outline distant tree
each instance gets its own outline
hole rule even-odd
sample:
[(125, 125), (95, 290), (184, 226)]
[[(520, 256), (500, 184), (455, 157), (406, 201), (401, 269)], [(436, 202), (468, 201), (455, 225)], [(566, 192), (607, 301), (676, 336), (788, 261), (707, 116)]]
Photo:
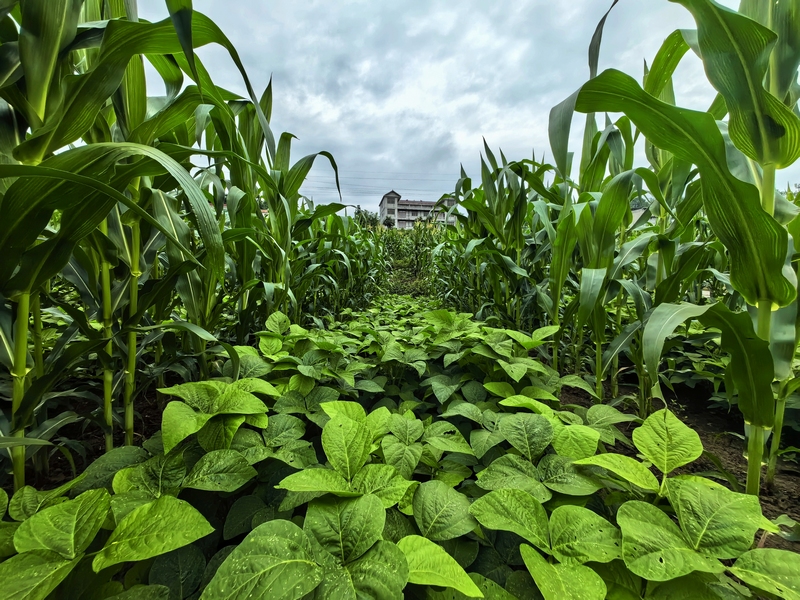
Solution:
[(382, 224), (386, 227), (391, 229), (395, 227), (395, 223), (394, 219), (390, 216), (387, 216), (384, 220)]
[(363, 227), (374, 227), (380, 224), (380, 218), (378, 213), (362, 209), (359, 204), (356, 208), (354, 217), (357, 223)]

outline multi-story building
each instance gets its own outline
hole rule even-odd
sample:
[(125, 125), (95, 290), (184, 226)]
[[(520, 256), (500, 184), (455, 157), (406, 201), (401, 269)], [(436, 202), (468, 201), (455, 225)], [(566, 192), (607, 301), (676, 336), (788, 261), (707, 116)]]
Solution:
[(451, 198), (446, 199), (442, 202), (402, 199), (400, 194), (393, 190), (383, 196), (379, 205), (379, 212), (381, 223), (388, 217), (394, 220), (396, 227), (400, 229), (411, 229), (415, 221), (419, 219), (424, 220), (430, 217), (432, 211), (436, 210), (436, 221), (442, 223), (454, 223), (455, 217), (446, 217), (445, 213), (447, 209), (455, 204), (455, 200)]

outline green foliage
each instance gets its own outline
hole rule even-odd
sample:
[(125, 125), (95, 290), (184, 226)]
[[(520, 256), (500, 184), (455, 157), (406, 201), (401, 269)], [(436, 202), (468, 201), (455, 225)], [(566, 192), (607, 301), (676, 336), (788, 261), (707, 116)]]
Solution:
[[(596, 73), (604, 16), (590, 46), (590, 81), (552, 111), (549, 130), (555, 166), (535, 160), (510, 161), (486, 147), (477, 188), (463, 171), (452, 195), (454, 224), (417, 223), (411, 231), (386, 228), (367, 210), (343, 218), (341, 204), (315, 206), (298, 192), (319, 155), (339, 171), (325, 151), (291, 162), (291, 134), (272, 135), (272, 85), (257, 98), (230, 41), (187, 1), (168, 1), (169, 19), (154, 24), (135, 20), (135, 2), (59, 1), (59, 12), (40, 0), (22, 0), (1, 8), (14, 75), (0, 83), (0, 111), (23, 126), (4, 135), (0, 212), (11, 215), (0, 237), (0, 393), (6, 401), (0, 425), (2, 459), (14, 476), (14, 495), (0, 490), (0, 581), (8, 598), (464, 598), (744, 598), (759, 595), (800, 599), (798, 553), (752, 546), (778, 526), (763, 517), (757, 496), (764, 428), (774, 427), (769, 473), (774, 474), (787, 398), (796, 391), (797, 281), (792, 247), (800, 211), (774, 190), (775, 172), (800, 156), (795, 3), (744, 2), (737, 13), (708, 0), (678, 0), (697, 20), (697, 31), (673, 32), (646, 70), (643, 85), (616, 70)], [(703, 455), (702, 439), (667, 408), (653, 412), (651, 402), (677, 383), (711, 381), (750, 423), (748, 495), (696, 475), (678, 474)], [(60, 488), (43, 492), (24, 484), (27, 460), (43, 473), (52, 451), (71, 457), (80, 446), (60, 435), (59, 428), (77, 423), (102, 429), (108, 452)], [(705, 114), (675, 107), (672, 73), (692, 45), (721, 96)], [(139, 447), (112, 448), (117, 428), (133, 443), (135, 402), (151, 388), (162, 401), (161, 431)], [(243, 76), (248, 99), (216, 86), (192, 47), (221, 44)], [(574, 111), (587, 113), (579, 171), (574, 177), (568, 143)], [(145, 59), (165, 83), (166, 98), (147, 98)], [(635, 399), (620, 397), (620, 376), (634, 376), (640, 391)], [(77, 398), (97, 404), (83, 413), (55, 408)], [(642, 139), (649, 167), (635, 167), (636, 141)], [(624, 113), (599, 130), (595, 113)], [(577, 389), (592, 406), (572, 404)], [(629, 440), (619, 425), (637, 423)], [(625, 411), (634, 399), (638, 416)]]

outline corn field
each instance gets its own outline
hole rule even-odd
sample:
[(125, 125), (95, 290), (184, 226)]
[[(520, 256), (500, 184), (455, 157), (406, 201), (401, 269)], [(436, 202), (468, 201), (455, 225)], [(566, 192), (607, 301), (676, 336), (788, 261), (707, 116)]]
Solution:
[[(549, 147), (517, 161), (485, 145), (478, 178), (462, 174), (436, 207), (455, 220), (450, 226), (431, 218), (403, 232), (354, 218), (348, 201), (316, 205), (299, 192), (314, 165), (324, 164), (339, 190), (339, 168), (329, 151), (292, 157), (293, 134), (272, 131), (273, 88), (254, 89), (231, 38), (187, 0), (166, 0), (162, 22), (139, 20), (136, 0), (0, 0), (0, 511), (0, 599), (489, 598), (546, 600), (800, 598), (800, 510), (796, 442), (800, 428), (798, 257), (793, 240), (800, 235), (800, 206), (794, 192), (776, 189), (776, 177), (800, 158), (800, 0), (743, 0), (737, 12), (709, 0), (672, 0), (691, 13), (697, 29), (672, 32), (636, 76), (598, 67), (604, 24), (614, 10), (645, 10), (614, 1), (589, 43), (589, 80), (549, 113)], [(717, 443), (682, 416), (692, 401), (721, 405), (734, 420), (741, 462), (727, 463), (713, 453)], [(675, 71), (690, 51), (700, 57), (717, 99), (704, 112), (676, 106)], [(244, 98), (219, 86), (194, 50), (211, 44), (227, 52), (247, 93)], [(569, 144), (575, 114), (584, 125), (578, 153)], [(782, 515), (773, 511), (775, 497), (789, 498)]]

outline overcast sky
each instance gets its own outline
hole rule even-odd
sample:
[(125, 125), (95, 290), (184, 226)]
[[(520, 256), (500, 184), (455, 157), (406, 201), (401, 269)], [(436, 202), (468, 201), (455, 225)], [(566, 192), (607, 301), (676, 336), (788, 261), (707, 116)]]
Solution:
[[(332, 152), (338, 164), (345, 203), (375, 210), (382, 195), (393, 188), (405, 198), (434, 200), (453, 189), (461, 164), (477, 180), (483, 137), (494, 151), (501, 149), (510, 160), (550, 154), (547, 131), (549, 109), (575, 91), (588, 77), (587, 48), (595, 27), (612, 0), (518, 0), (512, 3), (481, 0), (402, 0), (398, 1), (348, 0), (194, 0), (194, 7), (214, 19), (236, 46), (259, 94), (273, 76), (274, 103), (272, 125), (276, 137), (284, 130), (297, 135), (292, 160), (323, 149)], [(615, 67), (641, 79), (644, 60), (651, 61), (663, 41), (674, 30), (695, 25), (686, 9), (667, 0), (621, 0), (607, 20), (599, 69)], [(688, 54), (676, 75), (677, 104), (704, 111), (715, 97), (698, 59)], [(240, 77), (224, 51), (206, 47), (198, 52), (217, 83), (244, 95)], [(325, 158), (319, 158), (302, 191), (317, 202), (338, 201), (332, 172)], [(139, 0), (140, 17), (158, 21), (167, 16), (163, 0)], [(800, 181), (800, 165), (778, 173), (778, 186)], [(572, 150), (579, 150), (582, 127), (576, 120)], [(724, 0), (725, 5), (737, 6), (738, 0)]]

